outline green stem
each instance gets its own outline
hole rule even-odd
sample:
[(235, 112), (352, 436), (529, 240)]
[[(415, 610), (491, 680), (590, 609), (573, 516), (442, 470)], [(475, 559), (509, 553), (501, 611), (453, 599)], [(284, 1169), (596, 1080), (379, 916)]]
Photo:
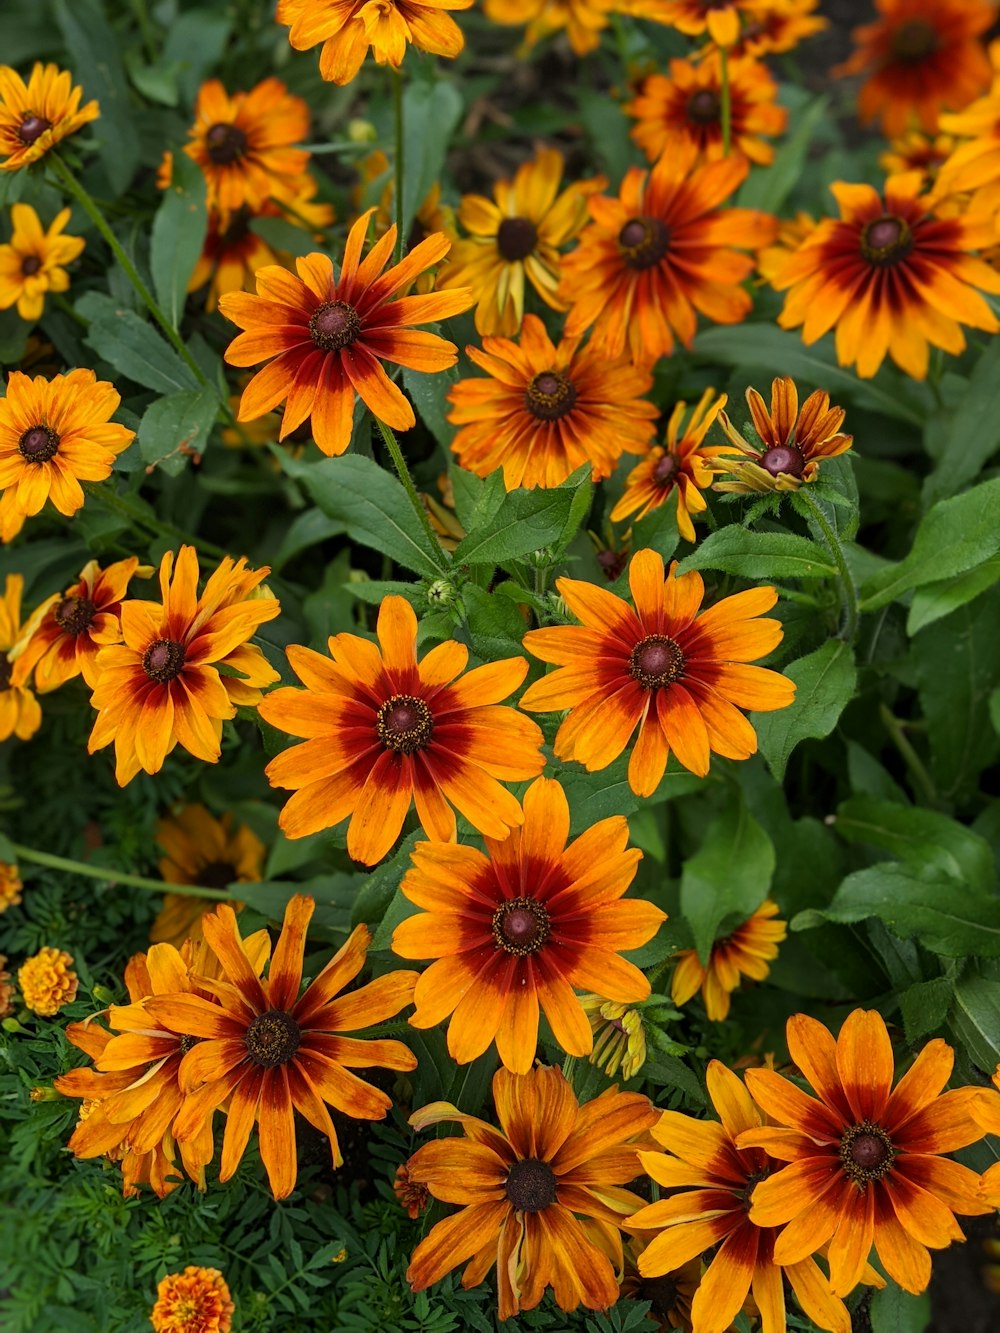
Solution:
[(902, 724), (885, 704), (881, 703), (879, 707), (879, 714), (884, 726), (903, 758), (910, 772), (915, 789), (927, 806), (938, 807), (940, 803), (935, 786), (923, 763), (905, 734)]
[(441, 573), (447, 573), (449, 568), (446, 555), (431, 524), (427, 511), (420, 498), (398, 443), (392, 430), (377, 417), (373, 417), (376, 423), (399, 478), (430, 542), (437, 555), (436, 562)]
[(396, 263), (400, 262), (403, 256), (404, 237), (403, 230), (404, 160), (403, 109), (403, 78), (401, 72), (394, 70), (392, 74), (395, 144), (395, 161), (394, 165), (395, 183), (395, 214), (397, 233), (396, 237), (395, 256)]
[(724, 47), (720, 47), (721, 95), (721, 112), (723, 155), (728, 158), (730, 152), (731, 140), (731, 95), (727, 51)]
[(124, 497), (103, 484), (84, 482), (83, 487), (85, 493), (112, 510), (141, 526), (154, 535), (160, 535), (194, 546), (196, 550), (215, 559), (221, 560), (227, 556), (227, 552), (218, 546), (191, 535), (180, 528), (150, 516), (137, 506), (133, 505)]
[(174, 893), (211, 900), (230, 899), (235, 896), (225, 890), (200, 886), (169, 883), (108, 868), (96, 866), (43, 852), (18, 844), (11, 845), (19, 860), (114, 884), (127, 885), (150, 890), (159, 893)]
[(563, 1062), (562, 1071), (564, 1077), (572, 1088), (574, 1076), (577, 1063), (577, 1058), (572, 1056), (567, 1056)]
[(845, 558), (841, 542), (819, 507), (805, 488), (801, 487), (796, 496), (805, 504), (823, 534), (840, 573), (842, 602), (845, 613), (845, 620), (842, 637), (852, 642), (857, 632), (859, 614), (859, 606), (856, 586)]

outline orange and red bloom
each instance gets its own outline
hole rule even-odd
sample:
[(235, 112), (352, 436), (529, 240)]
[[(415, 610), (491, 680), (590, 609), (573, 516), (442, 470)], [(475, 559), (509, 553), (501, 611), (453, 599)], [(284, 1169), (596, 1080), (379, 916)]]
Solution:
[[(756, 449), (735, 429), (724, 411), (720, 413), (720, 421), (726, 436), (741, 456), (737, 459), (717, 458), (714, 465), (729, 479), (717, 481), (715, 490), (735, 492), (790, 491), (817, 480), (822, 459), (843, 455), (851, 446), (854, 438), (840, 431), (846, 414), (844, 409), (830, 406), (829, 394), (821, 390), (813, 391), (799, 409), (798, 394), (794, 381), (786, 376), (773, 379), (770, 412), (760, 393), (752, 387), (747, 388), (746, 399), (760, 446)], [(729, 448), (719, 453), (732, 453)]]
[(53, 1016), (76, 998), (79, 983), (77, 974), (73, 970), (74, 958), (65, 951), (46, 946), (24, 962), (18, 970), (17, 976), (24, 1003), (35, 1014), (47, 1017)]
[(158, 1283), (157, 1300), (150, 1314), (150, 1319), (155, 1333), (229, 1333), (235, 1308), (228, 1285), (219, 1269), (189, 1266), (181, 1273), (167, 1275)]
[(21, 620), (21, 602), (25, 579), (19, 574), (7, 574), (0, 602), (0, 743), (13, 735), (25, 741), (38, 731), (42, 718), (40, 705), (31, 689), (22, 681), (14, 681), (14, 661), (17, 652), (29, 639), (35, 618), (31, 616), (23, 626)]
[(780, 909), (772, 900), (766, 900), (746, 921), (712, 944), (707, 963), (703, 964), (695, 950), (685, 950), (677, 955), (671, 986), (671, 998), (676, 1006), (684, 1005), (700, 989), (708, 1018), (712, 1021), (723, 1022), (729, 1014), (732, 993), (738, 988), (744, 975), (758, 982), (768, 977), (770, 963), (778, 956), (778, 945), (787, 936), (787, 923), (775, 919)]
[(628, 576), (635, 607), (599, 586), (563, 577), (555, 586), (582, 625), (537, 629), (525, 635), (524, 646), (536, 656), (559, 668), (528, 687), (520, 706), (534, 712), (570, 710), (555, 736), (556, 757), (583, 763), (589, 772), (605, 768), (623, 752), (638, 727), (638, 737), (629, 761), (629, 784), (637, 795), (651, 796), (663, 778), (670, 750), (683, 767), (700, 776), (708, 773), (712, 751), (732, 759), (746, 759), (757, 750), (755, 732), (738, 707), (767, 712), (788, 706), (794, 699), (795, 684), (777, 672), (748, 664), (772, 651), (782, 639), (782, 626), (778, 620), (758, 618), (777, 603), (776, 589), (764, 586), (727, 597), (703, 612), (704, 582), (696, 571), (678, 577), (674, 561), (665, 580), (663, 559), (654, 550), (641, 550), (632, 558)]
[(73, 86), (71, 74), (52, 64), (43, 65), (39, 62), (34, 65), (27, 84), (11, 66), (0, 66), (0, 154), (4, 159), (0, 164), (1, 171), (19, 170), (39, 160), (59, 143), (99, 116), (98, 102), (91, 100), (81, 107), (82, 88)]

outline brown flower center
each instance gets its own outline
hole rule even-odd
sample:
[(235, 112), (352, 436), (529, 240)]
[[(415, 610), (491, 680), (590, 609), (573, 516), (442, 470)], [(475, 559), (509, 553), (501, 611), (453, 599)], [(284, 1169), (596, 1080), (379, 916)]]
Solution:
[(492, 933), (496, 945), (504, 951), (517, 956), (524, 956), (539, 951), (550, 935), (550, 918), (543, 904), (530, 897), (517, 897), (502, 904), (495, 912), (492, 921)]
[(24, 277), (32, 276), (38, 272), (42, 266), (42, 261), (37, 255), (28, 255), (22, 260), (21, 267), (21, 272)]
[(532, 415), (541, 420), (551, 421), (559, 419), (571, 411), (578, 397), (577, 389), (566, 374), (554, 370), (549, 370), (534, 376), (525, 390), (525, 406)]
[(651, 479), (655, 485), (665, 488), (672, 484), (678, 467), (678, 461), (677, 456), (668, 451), (659, 459), (652, 470)]
[(431, 713), (425, 702), (418, 698), (406, 695), (396, 695), (387, 700), (378, 711), (376, 722), (376, 730), (379, 740), (389, 749), (397, 753), (409, 755), (426, 746), (432, 737), (433, 721)]
[(687, 102), (687, 114), (689, 119), (696, 124), (708, 126), (719, 123), (721, 116), (721, 104), (719, 96), (713, 91), (709, 89), (703, 89), (694, 94)]
[(861, 1188), (872, 1182), (882, 1179), (891, 1169), (895, 1156), (895, 1150), (891, 1141), (884, 1129), (870, 1121), (866, 1120), (847, 1129), (842, 1140), (839, 1153), (846, 1174)]
[(7, 690), (10, 686), (12, 671), (12, 667), (7, 655), (5, 652), (0, 652), (0, 691)]
[(745, 1184), (741, 1193), (744, 1211), (749, 1212), (751, 1206), (753, 1193), (757, 1184), (768, 1177), (770, 1173), (766, 1168), (752, 1173), (746, 1179)]
[(270, 1010), (252, 1019), (244, 1038), (247, 1051), (252, 1061), (260, 1067), (271, 1068), (287, 1063), (295, 1054), (299, 1047), (301, 1039), (301, 1030), (289, 1013), (277, 1010)]
[(43, 117), (28, 113), (22, 120), (16, 132), (18, 136), (25, 145), (33, 145), (51, 126), (51, 122)]
[(309, 320), (310, 335), (317, 346), (326, 351), (337, 351), (353, 343), (361, 333), (361, 320), (355, 308), (345, 302), (335, 301), (320, 305)]
[(650, 1313), (665, 1319), (673, 1311), (678, 1299), (679, 1291), (676, 1282), (667, 1275), (643, 1279), (640, 1284), (641, 1298), (650, 1302), (651, 1306)]
[(861, 247), (862, 253), (869, 263), (876, 266), (890, 266), (898, 263), (908, 255), (913, 247), (913, 238), (911, 230), (904, 220), (896, 216), (887, 214), (866, 224), (861, 234)]
[(64, 633), (75, 636), (79, 635), (88, 629), (96, 613), (96, 606), (91, 600), (74, 596), (67, 596), (54, 609), (53, 616), (57, 625)]
[(620, 230), (618, 240), (622, 258), (627, 267), (640, 271), (654, 267), (666, 254), (670, 239), (670, 230), (660, 218), (640, 217), (629, 220)]
[(506, 261), (512, 263), (522, 260), (532, 253), (538, 241), (537, 229), (532, 221), (523, 217), (511, 217), (502, 219), (497, 234), (497, 247), (501, 257)]
[(921, 61), (936, 51), (939, 45), (938, 32), (932, 24), (923, 19), (910, 19), (902, 23), (892, 35), (891, 42), (892, 51), (896, 59), (906, 63)]
[(205, 866), (198, 872), (197, 882), (201, 887), (222, 889), (239, 879), (234, 867), (230, 862), (220, 861), (212, 861)]
[(682, 678), (685, 672), (685, 658), (682, 650), (675, 640), (666, 635), (652, 635), (643, 639), (633, 648), (629, 662), (629, 673), (643, 688), (650, 689), (667, 686)]
[(162, 639), (154, 642), (146, 649), (142, 662), (143, 668), (148, 677), (157, 683), (165, 685), (177, 677), (183, 668), (185, 660), (185, 646), (174, 640)]
[(19, 451), (28, 462), (39, 464), (44, 463), (52, 459), (58, 451), (60, 438), (55, 432), (44, 426), (37, 426), (23, 432), (18, 445)]
[(211, 162), (220, 166), (232, 164), (244, 156), (248, 147), (247, 135), (233, 123), (217, 123), (210, 127), (205, 136), (206, 150)]
[(512, 1164), (505, 1186), (507, 1197), (516, 1210), (533, 1213), (541, 1211), (556, 1201), (556, 1178), (549, 1164), (535, 1158), (517, 1160)]
[(797, 446), (787, 445), (768, 449), (760, 458), (759, 465), (772, 476), (776, 477), (782, 473), (798, 478), (802, 476), (806, 465), (806, 460), (801, 450)]

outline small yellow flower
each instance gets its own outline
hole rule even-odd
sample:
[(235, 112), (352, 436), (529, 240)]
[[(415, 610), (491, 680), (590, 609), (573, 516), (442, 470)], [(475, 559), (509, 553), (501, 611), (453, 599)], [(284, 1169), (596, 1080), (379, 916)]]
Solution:
[(4, 1018), (13, 1012), (13, 1000), (15, 989), (10, 975), (5, 969), (7, 958), (0, 953), (0, 1018)]
[(0, 861), (0, 914), (21, 902), (22, 882), (19, 875), (17, 866)]
[(73, 958), (69, 953), (45, 946), (35, 955), (26, 960), (18, 971), (18, 981), (26, 1007), (41, 1016), (52, 1016), (75, 999), (78, 988), (78, 977), (72, 969)]
[[(266, 847), (248, 826), (234, 823), (231, 811), (216, 819), (202, 804), (191, 804), (158, 821), (155, 838), (167, 856), (159, 862), (160, 874), (167, 884), (197, 885), (223, 890), (235, 882), (254, 882), (262, 879)], [(161, 910), (150, 930), (150, 942), (168, 942), (180, 949), (186, 939), (203, 940), (202, 917), (217, 905), (215, 901), (178, 894), (167, 893)], [(233, 910), (240, 911), (242, 903), (232, 902)]]
[(158, 1284), (158, 1298), (151, 1312), (150, 1319), (156, 1333), (228, 1333), (232, 1326), (232, 1316), (235, 1309), (228, 1286), (221, 1272), (217, 1269), (187, 1266), (182, 1274), (169, 1274)]
[(53, 64), (44, 65), (37, 61), (26, 85), (17, 72), (9, 66), (0, 66), (0, 154), (7, 159), (0, 162), (0, 171), (18, 170), (39, 160), (62, 140), (75, 133), (85, 124), (97, 118), (100, 114), (98, 103), (92, 100), (80, 108), (81, 87), (73, 87), (71, 74)]
[(763, 981), (769, 974), (769, 964), (778, 956), (778, 945), (787, 935), (787, 922), (776, 918), (780, 908), (769, 898), (744, 922), (724, 938), (713, 943), (707, 965), (703, 966), (694, 950), (685, 950), (678, 954), (671, 987), (671, 997), (675, 1005), (684, 1005), (700, 988), (708, 1019), (714, 1022), (724, 1021), (729, 1014), (732, 992), (738, 988), (744, 975), (756, 981)]
[(608, 1001), (596, 994), (581, 996), (581, 1004), (587, 1014), (594, 1036), (594, 1045), (588, 1061), (593, 1065), (602, 1068), (611, 1079), (621, 1070), (623, 1079), (628, 1080), (635, 1076), (646, 1060), (647, 1048), (641, 1015), (638, 1009), (621, 1003)]
[(64, 293), (69, 287), (69, 276), (64, 266), (79, 257), (86, 245), (83, 239), (62, 234), (70, 218), (70, 208), (62, 209), (46, 232), (38, 215), (30, 205), (17, 203), (12, 206), (13, 235), (9, 244), (0, 245), (0, 309), (7, 309), (16, 304), (19, 316), (26, 321), (37, 321), (43, 314), (46, 292)]
[[(37, 612), (22, 625), (21, 618), (21, 602), (24, 580), (21, 574), (8, 574), (0, 601), (0, 741), (6, 741), (12, 734), (23, 740), (29, 740), (41, 725), (41, 708), (33, 692), (26, 684), (14, 683), (12, 678), (16, 653), (30, 637), (36, 627)], [(8, 899), (6, 906), (10, 906), (16, 900)], [(0, 521), (0, 532), (7, 536)]]

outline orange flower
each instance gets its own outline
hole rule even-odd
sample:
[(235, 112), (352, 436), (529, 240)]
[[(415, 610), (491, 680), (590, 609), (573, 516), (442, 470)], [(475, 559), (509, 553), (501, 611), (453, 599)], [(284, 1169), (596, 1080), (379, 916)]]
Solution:
[(746, 56), (758, 57), (791, 51), (803, 41), (828, 27), (829, 21), (814, 13), (820, 0), (742, 0), (740, 6), (743, 24), (739, 39), (729, 50), (730, 56), (735, 58)]
[(219, 1269), (187, 1266), (182, 1274), (169, 1274), (158, 1283), (157, 1300), (151, 1312), (150, 1317), (155, 1333), (230, 1333), (235, 1307), (227, 1284)]
[(708, 1019), (719, 1023), (728, 1017), (732, 992), (738, 988), (744, 975), (756, 981), (763, 981), (769, 973), (769, 963), (778, 956), (778, 943), (787, 937), (787, 924), (781, 920), (772, 920), (780, 910), (777, 904), (768, 899), (744, 922), (725, 937), (712, 943), (708, 964), (702, 964), (695, 949), (682, 951), (677, 955), (671, 986), (671, 999), (676, 1006), (685, 1005), (700, 988)]
[(500, 1320), (537, 1306), (549, 1285), (561, 1310), (609, 1308), (620, 1295), (616, 1273), (622, 1267), (621, 1223), (643, 1200), (621, 1186), (638, 1174), (638, 1154), (630, 1140), (655, 1124), (657, 1114), (645, 1097), (610, 1090), (582, 1107), (559, 1069), (539, 1067), (520, 1077), (500, 1068), (493, 1079), (493, 1093), (500, 1130), (441, 1101), (413, 1114), (409, 1123), (419, 1131), (447, 1120), (461, 1124), (465, 1137), (441, 1139), (421, 1146), (408, 1163), (411, 1179), (425, 1183), (433, 1197), (466, 1206), (436, 1225), (415, 1249), (407, 1275), (415, 1292), (426, 1288), (468, 1260), (461, 1284), (466, 1289), (479, 1285), (496, 1264)]
[(526, 1075), (536, 1057), (540, 1007), (559, 1045), (571, 1056), (588, 1056), (594, 1044), (588, 1015), (572, 988), (599, 989), (606, 998), (627, 1003), (644, 999), (651, 993), (648, 979), (619, 953), (648, 943), (666, 916), (658, 907), (638, 899), (623, 899), (642, 854), (637, 849), (627, 850), (628, 826), (623, 816), (602, 820), (568, 846), (569, 808), (563, 789), (554, 780), (538, 778), (524, 796), (523, 826), (501, 842), (486, 838), (488, 858), (474, 848), (437, 843), (418, 843), (401, 887), (406, 898), (427, 910), (397, 925), (391, 947), (404, 959), (437, 959), (420, 977), (414, 994), (415, 1012), (410, 1021), (416, 1028), (434, 1027), (450, 1014), (448, 1052), (460, 1065), (478, 1058), (495, 1039), (502, 1063), (513, 1072)]
[[(628, 1231), (660, 1230), (638, 1257), (639, 1273), (647, 1278), (670, 1273), (722, 1241), (697, 1288), (691, 1306), (692, 1325), (702, 1333), (724, 1333), (751, 1293), (765, 1329), (772, 1333), (785, 1333), (786, 1314), (783, 1278), (787, 1279), (806, 1316), (822, 1329), (850, 1333), (851, 1318), (844, 1304), (830, 1293), (824, 1274), (807, 1251), (793, 1262), (780, 1262), (774, 1258), (776, 1229), (756, 1225), (748, 1216), (748, 1198), (755, 1206), (762, 1182), (779, 1166), (760, 1146), (741, 1147), (741, 1140), (761, 1125), (761, 1115), (738, 1077), (717, 1060), (711, 1060), (706, 1075), (709, 1095), (722, 1123), (702, 1120), (674, 1111), (663, 1112), (651, 1135), (670, 1153), (641, 1152), (643, 1169), (661, 1186), (672, 1191), (671, 1197), (643, 1208), (627, 1222)], [(857, 1275), (880, 1287), (884, 1282), (862, 1264)]]
[(17, 975), (24, 1002), (28, 1009), (41, 1016), (51, 1017), (76, 998), (78, 987), (78, 978), (72, 967), (74, 960), (69, 953), (46, 946), (25, 961), (19, 969)]
[(18, 905), (22, 900), (22, 892), (23, 886), (17, 865), (0, 860), (0, 914), (7, 911), (10, 907)]
[(229, 1098), (219, 1177), (221, 1183), (231, 1178), (244, 1153), (254, 1123), (258, 1121), (261, 1156), (275, 1199), (289, 1196), (297, 1176), (294, 1113), (296, 1109), (328, 1138), (334, 1168), (343, 1161), (327, 1104), (355, 1119), (382, 1119), (391, 1107), (391, 1098), (350, 1072), (350, 1067), (413, 1070), (417, 1061), (405, 1045), (393, 1040), (362, 1040), (342, 1035), (392, 1019), (411, 999), (416, 973), (393, 972), (335, 999), (364, 968), (370, 933), (360, 925), (299, 997), (307, 932), (315, 900), (295, 894), (288, 903), (267, 979), (261, 981), (252, 966), (232, 909), (223, 903), (203, 920), (204, 936), (222, 971), (225, 983), (213, 988), (214, 1000), (180, 994), (148, 1000), (145, 1007), (162, 1025), (196, 1041), (180, 1063), (179, 1084), (189, 1095), (173, 1127), (179, 1143), (198, 1136), (218, 1105)]
[(297, 277), (279, 267), (266, 266), (256, 273), (257, 295), (233, 292), (219, 298), (220, 311), (245, 331), (234, 339), (224, 355), (227, 363), (244, 368), (275, 357), (255, 375), (243, 392), (238, 420), (256, 420), (287, 399), (279, 438), (283, 439), (310, 417), (315, 442), (326, 455), (342, 454), (349, 446), (356, 393), (376, 416), (394, 429), (407, 430), (416, 423), (411, 405), (382, 369), (381, 360), (430, 373), (451, 367), (457, 359), (455, 345), (433, 334), (411, 328), (413, 324), (446, 318), (469, 308), (473, 301), (468, 289), (390, 300), (447, 253), (451, 242), (441, 234), (419, 243), (402, 262), (382, 274), (395, 246), (396, 227), (390, 228), (361, 261), (371, 208), (350, 229), (338, 280), (334, 281), (332, 260), (319, 253), (296, 259)]
[[(98, 680), (90, 703), (99, 713), (87, 747), (90, 754), (115, 741), (117, 782), (123, 787), (140, 771), (159, 773), (165, 758), (179, 744), (197, 758), (213, 763), (219, 760), (222, 722), (236, 715), (237, 705), (253, 705), (260, 700), (260, 688), (280, 679), (259, 650), (247, 642), (259, 626), (281, 613), (276, 599), (256, 591), (270, 569), (248, 570), (245, 559), (224, 558), (198, 598), (198, 559), (193, 547), (183, 546), (174, 565), (174, 552), (164, 553), (160, 568), (161, 603), (133, 600), (121, 603), (122, 644), (101, 648), (96, 665)], [(225, 675), (217, 670), (218, 665), (230, 669)]]
[[(638, 121), (630, 135), (653, 164), (665, 154), (696, 148), (700, 162), (723, 159), (721, 59), (715, 54), (696, 64), (690, 60), (671, 59), (668, 77), (657, 73), (647, 76), (636, 98), (624, 106), (624, 111)], [(729, 60), (731, 145), (753, 162), (766, 165), (773, 161), (774, 148), (761, 137), (781, 134), (786, 128), (788, 112), (776, 103), (777, 86), (765, 65), (753, 59)]]
[(929, 201), (919, 196), (921, 173), (914, 172), (888, 178), (883, 199), (872, 186), (835, 183), (830, 187), (841, 209), (841, 219), (824, 219), (771, 281), (777, 290), (789, 290), (778, 323), (784, 328), (802, 327), (802, 340), (809, 346), (835, 326), (838, 364), (856, 364), (858, 376), (872, 378), (888, 353), (904, 372), (921, 381), (927, 376), (929, 344), (959, 355), (966, 345), (960, 324), (996, 333), (1000, 324), (976, 288), (1000, 294), (1000, 274), (970, 252), (993, 243), (994, 221), (990, 214), (943, 218), (933, 216)]
[(13, 678), (15, 653), (29, 638), (33, 626), (34, 616), (21, 625), (21, 602), (24, 580), (21, 574), (7, 574), (5, 582), (5, 589), (0, 601), (0, 741), (7, 741), (13, 734), (23, 741), (31, 738), (41, 726), (41, 710), (35, 695), (26, 684), (15, 682)]
[(609, 360), (591, 346), (580, 348), (580, 338), (564, 339), (555, 347), (537, 316), (526, 315), (519, 345), (505, 338), (484, 338), (482, 351), (467, 346), (467, 355), (491, 377), (461, 380), (449, 390), (449, 421), (460, 426), (450, 445), (462, 466), (483, 478), (502, 466), (506, 489), (559, 486), (576, 468), (590, 461), (595, 481), (610, 476), (622, 452), (639, 453), (652, 437), (658, 409), (640, 396), (652, 388), (652, 376), (623, 357)]
[(30, 205), (15, 203), (11, 209), (13, 233), (9, 244), (0, 246), (0, 310), (16, 304), (19, 316), (28, 322), (42, 318), (46, 292), (62, 293), (69, 289), (69, 277), (65, 266), (80, 256), (85, 247), (84, 239), (63, 234), (71, 215), (70, 208), (62, 209), (46, 231), (38, 215)]
[(576, 55), (581, 56), (597, 49), (600, 44), (602, 31), (608, 26), (610, 10), (617, 8), (613, 0), (484, 0), (484, 12), (490, 20), (501, 25), (516, 26), (527, 24), (522, 50), (527, 51), (553, 34), (565, 30), (570, 47)]
[(820, 1098), (809, 1097), (788, 1080), (771, 1070), (747, 1069), (745, 1077), (752, 1096), (775, 1125), (739, 1134), (739, 1147), (758, 1146), (789, 1165), (756, 1186), (749, 1218), (759, 1227), (785, 1226), (773, 1249), (776, 1263), (797, 1263), (829, 1242), (830, 1280), (834, 1295), (847, 1295), (859, 1280), (873, 1244), (887, 1274), (908, 1292), (924, 1291), (932, 1274), (929, 1248), (943, 1248), (963, 1236), (953, 1213), (980, 1214), (990, 1210), (977, 1193), (978, 1177), (969, 1169), (939, 1156), (976, 1142), (985, 1132), (972, 1115), (980, 1090), (972, 1087), (942, 1092), (953, 1068), (953, 1050), (939, 1038), (927, 1044), (895, 1088), (893, 1052), (885, 1024), (878, 1012), (857, 1009), (846, 1019), (836, 1041), (823, 1025), (801, 1013), (788, 1019), (787, 1036), (790, 1055)]
[(752, 307), (752, 297), (739, 285), (753, 270), (753, 259), (731, 247), (758, 248), (773, 239), (777, 222), (767, 214), (743, 208), (718, 209), (747, 175), (748, 161), (740, 155), (692, 169), (693, 147), (685, 153), (666, 154), (649, 173), (633, 166), (625, 175), (618, 200), (598, 195), (587, 202), (592, 219), (582, 233), (577, 249), (564, 260), (560, 298), (573, 302), (564, 331), (573, 338), (595, 323), (593, 340), (606, 355), (616, 357), (627, 351), (637, 365), (648, 366), (673, 351), (675, 336), (687, 346), (692, 342), (697, 326), (696, 310), (720, 324), (740, 323)]
[(39, 160), (60, 142), (100, 115), (98, 103), (92, 100), (80, 108), (82, 88), (72, 86), (72, 75), (67, 71), (60, 71), (56, 65), (35, 62), (27, 86), (14, 69), (7, 65), (0, 66), (0, 152), (6, 159), (0, 163), (0, 171), (18, 170)]
[(779, 221), (778, 231), (773, 244), (762, 247), (757, 256), (758, 271), (765, 280), (773, 285), (785, 264), (805, 240), (813, 235), (817, 225), (816, 220), (809, 214), (800, 209), (793, 219), (784, 219)]
[(455, 839), (454, 805), (479, 832), (500, 840), (522, 820), (521, 806), (501, 784), (535, 777), (543, 768), (541, 729), (514, 709), (497, 706), (521, 684), (529, 666), (523, 658), (506, 659), (476, 668), (459, 679), (468, 661), (468, 649), (453, 640), (436, 645), (418, 664), (415, 650), (418, 621), (405, 599), (390, 595), (380, 605), (377, 626), (379, 645), (345, 632), (328, 639), (331, 661), (311, 649), (294, 645), (287, 650), (290, 664), (307, 689), (283, 688), (270, 693), (259, 709), (265, 721), (306, 741), (277, 756), (265, 769), (272, 786), (294, 790), (278, 821), (288, 838), (298, 838), (333, 826), (350, 815), (346, 847), (351, 858), (372, 865), (390, 851), (412, 802), (424, 831), (437, 842)]
[(555, 756), (580, 762), (590, 771), (602, 770), (621, 754), (638, 726), (640, 732), (629, 762), (629, 784), (636, 795), (651, 796), (662, 779), (671, 749), (683, 767), (702, 777), (709, 771), (711, 751), (733, 759), (745, 759), (756, 751), (756, 734), (735, 705), (762, 712), (787, 707), (794, 699), (794, 683), (772, 670), (746, 665), (772, 651), (782, 639), (780, 621), (756, 618), (776, 604), (775, 588), (758, 587), (725, 598), (699, 615), (705, 587), (697, 571), (677, 577), (674, 561), (665, 582), (663, 560), (654, 550), (641, 550), (631, 560), (629, 580), (635, 607), (593, 583), (559, 578), (556, 587), (583, 627), (563, 626), (528, 631), (523, 646), (544, 661), (558, 664), (559, 669), (531, 685), (521, 699), (521, 708), (539, 712), (571, 710), (556, 734)]
[(732, 48), (740, 39), (741, 23), (749, 7), (749, 0), (625, 0), (623, 7), (625, 12), (671, 26), (688, 36), (698, 37), (706, 33), (712, 42), (721, 47)]
[(708, 461), (725, 451), (724, 446), (704, 446), (704, 437), (727, 402), (727, 395), (716, 396), (710, 387), (695, 406), (682, 430), (687, 404), (682, 401), (676, 404), (668, 422), (665, 445), (652, 447), (647, 456), (629, 473), (624, 493), (611, 512), (611, 521), (619, 521), (633, 514), (637, 521), (664, 503), (674, 491), (678, 490), (677, 523), (679, 532), (688, 542), (695, 542), (695, 533), (691, 515), (705, 511), (707, 505), (700, 491), (710, 486), (714, 475)]
[[(1000, 1136), (1000, 1094), (1000, 1064), (992, 1076), (992, 1081), (997, 1092), (983, 1091), (973, 1107), (973, 1115), (986, 1133), (995, 1136)], [(996, 1162), (984, 1172), (981, 1181), (981, 1192), (990, 1207), (1000, 1209), (1000, 1162)]]
[(401, 1206), (412, 1220), (418, 1218), (428, 1205), (430, 1197), (427, 1187), (412, 1180), (407, 1164), (402, 1164), (396, 1169), (393, 1190)]
[[(655, 1321), (661, 1333), (668, 1333), (676, 1329), (686, 1333), (692, 1333), (691, 1306), (702, 1277), (702, 1265), (699, 1257), (660, 1277), (643, 1278), (638, 1269), (638, 1258), (654, 1237), (652, 1232), (632, 1236), (625, 1247), (624, 1256), (625, 1263), (621, 1286), (622, 1298), (650, 1302), (649, 1319)], [(734, 1329), (725, 1333), (735, 1333)]]
[(989, 52), (993, 69), (993, 81), (988, 93), (956, 114), (942, 115), (939, 126), (946, 140), (950, 137), (960, 141), (941, 168), (935, 198), (975, 191), (976, 209), (995, 212), (1000, 202), (1000, 40), (990, 43)]
[(922, 175), (921, 188), (928, 186), (936, 179), (943, 164), (951, 155), (956, 145), (955, 136), (948, 134), (928, 134), (912, 130), (893, 139), (888, 150), (880, 155), (879, 162), (887, 174), (897, 174), (918, 170)]
[(915, 118), (920, 128), (931, 134), (937, 130), (939, 113), (945, 110), (961, 110), (990, 83), (990, 65), (979, 37), (995, 19), (995, 8), (983, 0), (874, 0), (881, 18), (852, 32), (857, 48), (849, 59), (833, 71), (834, 75), (868, 74), (858, 97), (859, 114), (864, 123), (880, 117), (883, 132), (892, 138), (905, 133)]
[(6, 955), (0, 954), (0, 1019), (7, 1017), (13, 1012), (14, 1006), (15, 988), (11, 978), (11, 974), (5, 970), (7, 961)]
[(846, 453), (854, 438), (839, 431), (846, 415), (844, 409), (830, 407), (829, 394), (819, 389), (810, 394), (799, 411), (797, 388), (788, 376), (772, 380), (771, 408), (769, 413), (762, 396), (752, 386), (746, 390), (746, 399), (760, 444), (760, 449), (752, 447), (732, 425), (726, 413), (719, 414), (722, 427), (731, 443), (744, 457), (740, 462), (717, 458), (715, 466), (733, 476), (733, 480), (716, 482), (716, 490), (734, 492), (790, 491), (817, 480), (821, 460)]

